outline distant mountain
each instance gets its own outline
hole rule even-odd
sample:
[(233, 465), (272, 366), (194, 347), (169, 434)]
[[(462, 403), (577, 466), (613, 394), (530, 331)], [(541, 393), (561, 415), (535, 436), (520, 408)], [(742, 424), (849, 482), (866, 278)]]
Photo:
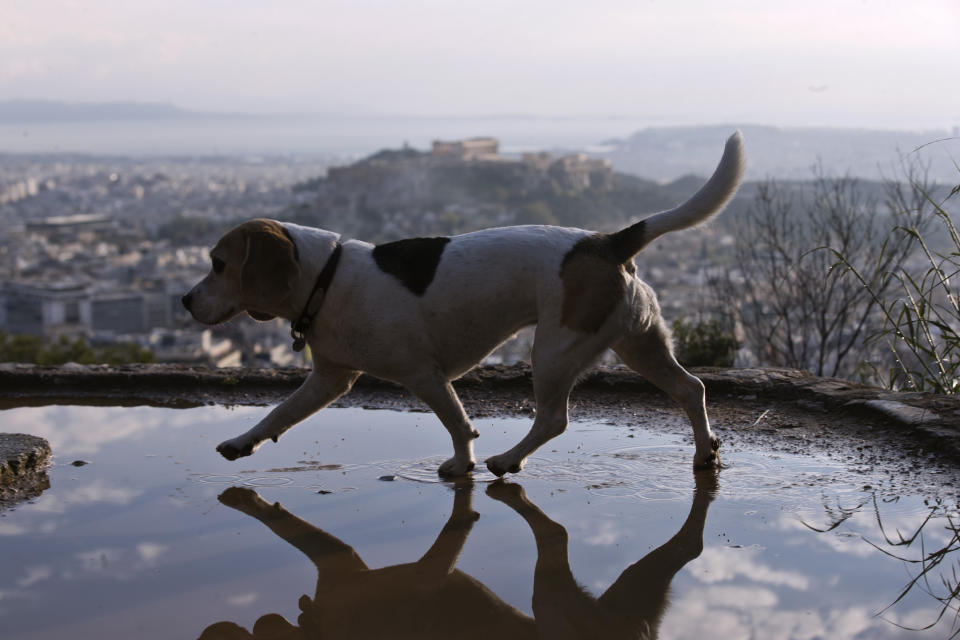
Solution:
[(20, 124), (137, 121), (177, 120), (216, 117), (223, 117), (224, 114), (209, 113), (186, 110), (167, 103), (115, 102), (103, 103), (72, 103), (56, 101), (31, 100), (0, 101), (0, 124)]
[[(746, 179), (761, 179), (772, 175), (780, 179), (808, 180), (812, 177), (812, 168), (820, 163), (826, 175), (849, 175), (874, 179), (884, 175), (895, 178), (899, 154), (912, 154), (919, 146), (928, 145), (918, 155), (930, 163), (930, 177), (938, 181), (955, 184), (960, 181), (960, 175), (950, 158), (960, 158), (960, 141), (957, 130), (904, 131), (828, 128), (784, 128), (750, 125), (661, 127), (641, 130), (624, 139), (611, 140), (604, 143), (608, 150), (594, 155), (610, 159), (616, 170), (660, 181), (672, 180), (690, 174), (705, 176), (710, 174), (718, 161), (726, 138), (736, 128), (743, 132), (747, 161)], [(934, 144), (929, 144), (946, 138), (954, 138)]]

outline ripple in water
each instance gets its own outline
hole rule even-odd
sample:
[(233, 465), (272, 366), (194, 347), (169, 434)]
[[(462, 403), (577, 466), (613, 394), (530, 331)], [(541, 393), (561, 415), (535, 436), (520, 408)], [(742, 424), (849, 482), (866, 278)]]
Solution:
[[(520, 474), (513, 476), (517, 482), (532, 481), (548, 483), (553, 486), (574, 485), (596, 495), (657, 501), (688, 500), (694, 484), (691, 465), (692, 446), (679, 442), (590, 451), (590, 447), (564, 454), (555, 452), (530, 458)], [(808, 456), (730, 451), (725, 453), (719, 479), (721, 491), (728, 496), (743, 499), (766, 497), (772, 492), (800, 497), (829, 485), (833, 493), (862, 493), (865, 487), (877, 487), (886, 483), (867, 472), (850, 468), (834, 461)], [(305, 460), (301, 466), (265, 470), (252, 477), (248, 474), (196, 474), (195, 480), (202, 483), (243, 485), (253, 487), (318, 487), (315, 474), (300, 474), (306, 470), (323, 474), (335, 471), (337, 476), (366, 469), (376, 476), (385, 472), (413, 482), (440, 483), (449, 481), (438, 475), (437, 470), (446, 456), (432, 456), (418, 459), (385, 460), (362, 465), (321, 464)], [(490, 483), (497, 479), (480, 460), (470, 477), (474, 483)]]
[[(443, 456), (435, 456), (417, 460), (397, 461), (385, 461), (378, 463), (379, 466), (390, 471), (400, 478), (417, 482), (436, 483), (448, 481), (437, 473), (437, 469), (447, 458)], [(496, 476), (487, 470), (483, 462), (479, 461), (474, 471), (470, 474), (474, 483), (488, 483), (498, 480)]]

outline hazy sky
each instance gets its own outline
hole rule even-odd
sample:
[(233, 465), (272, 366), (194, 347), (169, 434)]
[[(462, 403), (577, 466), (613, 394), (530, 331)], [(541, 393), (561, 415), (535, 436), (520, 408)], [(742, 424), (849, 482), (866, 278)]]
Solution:
[(438, 115), (526, 113), (549, 115), (618, 115), (687, 123), (750, 122), (785, 125), (861, 125), (910, 128), (960, 125), (960, 0), (669, 0), (529, 0), (344, 0), (340, 1), (248, 0), (4, 0), (0, 25), (0, 99), (35, 98), (80, 102), (121, 100), (167, 102), (194, 109), (226, 111), (392, 113)]

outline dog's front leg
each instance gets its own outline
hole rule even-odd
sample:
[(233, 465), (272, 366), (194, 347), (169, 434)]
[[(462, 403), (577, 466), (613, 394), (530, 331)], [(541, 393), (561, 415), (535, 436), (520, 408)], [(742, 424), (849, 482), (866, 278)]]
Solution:
[(452, 385), (441, 373), (436, 372), (429, 375), (406, 381), (405, 385), (435, 412), (451, 436), (455, 455), (440, 465), (438, 472), (441, 476), (452, 477), (462, 476), (474, 469), (475, 463), (472, 441), (480, 435), (472, 426)]
[(327, 405), (348, 391), (360, 373), (352, 370), (326, 367), (311, 372), (301, 386), (254, 427), (242, 435), (225, 441), (217, 446), (217, 451), (229, 460), (251, 455), (267, 438), (275, 441), (288, 429)]
[(334, 536), (295, 516), (282, 507), (280, 503), (268, 503), (254, 491), (248, 488), (230, 487), (217, 498), (223, 504), (260, 521), (272, 531), (309, 557), (316, 565), (321, 578), (335, 581), (368, 568), (354, 549)]
[(472, 508), (473, 485), (470, 479), (460, 481), (454, 490), (454, 501), (452, 513), (433, 545), (417, 563), (421, 583), (428, 582), (439, 585), (453, 571), (473, 525), (481, 517)]

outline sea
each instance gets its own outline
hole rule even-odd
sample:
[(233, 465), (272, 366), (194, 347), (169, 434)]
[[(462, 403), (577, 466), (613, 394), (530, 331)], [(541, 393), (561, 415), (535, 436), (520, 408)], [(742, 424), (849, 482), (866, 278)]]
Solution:
[(640, 129), (656, 123), (627, 117), (561, 117), (495, 116), (474, 118), (464, 117), (349, 117), (290, 116), (286, 117), (252, 117), (190, 118), (153, 121), (73, 122), (30, 124), (0, 124), (0, 153), (74, 153), (104, 155), (162, 156), (179, 155), (301, 155), (321, 157), (360, 157), (384, 148), (399, 148), (406, 145), (428, 150), (434, 140), (491, 136), (499, 139), (501, 153), (548, 150), (577, 150), (600, 151), (613, 139), (626, 137)]

